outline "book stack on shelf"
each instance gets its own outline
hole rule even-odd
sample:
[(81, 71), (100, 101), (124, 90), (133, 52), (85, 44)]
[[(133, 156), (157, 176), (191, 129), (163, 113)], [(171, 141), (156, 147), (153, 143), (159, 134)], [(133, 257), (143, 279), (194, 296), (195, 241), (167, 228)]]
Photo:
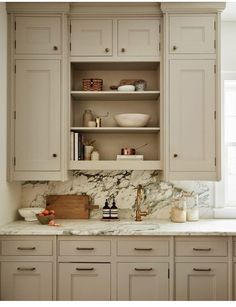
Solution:
[(80, 133), (75, 131), (71, 131), (70, 134), (70, 159), (74, 161), (84, 160), (84, 150), (83, 139), (83, 135)]
[(121, 160), (125, 161), (123, 160), (143, 160), (143, 155), (117, 155), (117, 160), (121, 161)]

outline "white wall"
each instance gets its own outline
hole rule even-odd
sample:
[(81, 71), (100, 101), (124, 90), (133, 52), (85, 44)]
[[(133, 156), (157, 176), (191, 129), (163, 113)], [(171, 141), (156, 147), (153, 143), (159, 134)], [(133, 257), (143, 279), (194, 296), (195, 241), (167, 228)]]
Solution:
[(5, 224), (15, 219), (17, 215), (17, 208), (20, 207), (21, 187), (20, 183), (8, 183), (7, 180), (7, 114), (7, 17), (5, 3), (0, 3), (0, 225)]
[(222, 54), (222, 64), (221, 62), (222, 67), (222, 71), (236, 71), (236, 21), (223, 21), (221, 30), (222, 32), (221, 36), (222, 42), (222, 46), (221, 50)]

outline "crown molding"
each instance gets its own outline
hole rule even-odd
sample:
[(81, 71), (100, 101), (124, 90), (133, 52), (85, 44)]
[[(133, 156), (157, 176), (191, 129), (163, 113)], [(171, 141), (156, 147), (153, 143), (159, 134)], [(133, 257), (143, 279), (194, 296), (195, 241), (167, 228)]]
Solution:
[(225, 9), (226, 5), (225, 2), (162, 2), (161, 5), (161, 11), (164, 13), (214, 13), (221, 12)]
[(69, 1), (68, 3), (64, 2), (9, 2), (6, 4), (7, 12), (10, 13), (60, 13), (68, 13), (70, 9)]

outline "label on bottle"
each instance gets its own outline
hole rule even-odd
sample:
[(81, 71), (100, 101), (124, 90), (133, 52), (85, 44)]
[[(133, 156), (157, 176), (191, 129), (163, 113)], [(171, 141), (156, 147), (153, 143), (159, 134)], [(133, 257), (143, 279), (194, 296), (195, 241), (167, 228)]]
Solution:
[(111, 218), (118, 218), (118, 209), (111, 209)]
[(103, 209), (103, 218), (110, 218), (110, 209)]

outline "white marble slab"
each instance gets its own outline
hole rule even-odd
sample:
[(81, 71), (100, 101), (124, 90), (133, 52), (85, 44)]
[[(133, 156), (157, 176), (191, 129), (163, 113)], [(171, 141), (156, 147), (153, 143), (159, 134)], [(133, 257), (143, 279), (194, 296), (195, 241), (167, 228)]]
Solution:
[(0, 235), (65, 235), (98, 236), (102, 235), (109, 236), (141, 236), (145, 235), (150, 236), (196, 236), (194, 235), (215, 236), (236, 235), (236, 220), (232, 219), (202, 220), (195, 222), (177, 223), (173, 223), (167, 220), (148, 219), (141, 222), (137, 222), (129, 220), (123, 220), (115, 222), (106, 222), (98, 220), (58, 220), (56, 221), (62, 225), (57, 227), (42, 225), (37, 222), (33, 222), (17, 221), (0, 227)]

